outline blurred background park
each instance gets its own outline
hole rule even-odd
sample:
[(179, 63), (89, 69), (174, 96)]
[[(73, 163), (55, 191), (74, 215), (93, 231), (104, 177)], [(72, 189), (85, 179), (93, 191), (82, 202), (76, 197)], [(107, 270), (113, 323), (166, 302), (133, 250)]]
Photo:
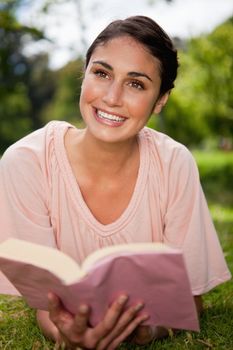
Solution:
[[(86, 48), (94, 38), (111, 20), (137, 14), (150, 16), (160, 24), (173, 39), (179, 51), (180, 68), (176, 86), (170, 97), (169, 103), (160, 116), (152, 116), (149, 122), (149, 126), (165, 133), (187, 146), (192, 152), (198, 164), (201, 180), (229, 267), (233, 274), (233, 38), (233, 0), (135, 0), (131, 1), (115, 0), (0, 0), (0, 156), (8, 146), (30, 132), (41, 127), (50, 120), (66, 120), (78, 126), (82, 126), (78, 103)], [(190, 349), (202, 349), (210, 343), (217, 349), (233, 349), (233, 343), (231, 332), (233, 305), (233, 287), (231, 282), (222, 286), (205, 299), (209, 312), (204, 320), (204, 332), (194, 338), (185, 335), (177, 340), (177, 349), (185, 349), (188, 341)], [(29, 325), (25, 324), (25, 304), (18, 306), (7, 299), (0, 298), (0, 348), (6, 348), (10, 344), (10, 349), (35, 349), (29, 344), (35, 344), (41, 336), (36, 327), (34, 317), (30, 318)], [(167, 349), (176, 349), (173, 342), (163, 345)], [(35, 336), (29, 336), (28, 328), (36, 332)], [(49, 349), (45, 346), (35, 348)], [(12, 323), (12, 313), (15, 319)]]
[(78, 104), (86, 49), (98, 32), (111, 20), (137, 14), (149, 15), (157, 21), (172, 37), (179, 51), (180, 69), (175, 89), (172, 93), (168, 104), (160, 116), (152, 116), (148, 126), (166, 133), (191, 149), (197, 160), (204, 189), (207, 193), (209, 204), (222, 205), (232, 218), (233, 193), (233, 78), (233, 0), (136, 0), (128, 3), (122, 0), (8, 0), (4, 1), (0, 0), (0, 155), (11, 144), (28, 133), (42, 126), (52, 119), (68, 121), (78, 126), (82, 125)]

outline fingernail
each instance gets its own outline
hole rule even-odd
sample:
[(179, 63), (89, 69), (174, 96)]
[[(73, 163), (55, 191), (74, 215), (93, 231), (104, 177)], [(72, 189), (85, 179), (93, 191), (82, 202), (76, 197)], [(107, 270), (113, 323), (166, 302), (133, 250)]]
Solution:
[(54, 295), (50, 292), (48, 292), (47, 297), (50, 301), (53, 301), (54, 299)]
[(85, 304), (83, 304), (79, 306), (79, 312), (83, 313), (84, 314), (88, 312), (88, 306)]
[(50, 303), (50, 305), (54, 306), (58, 305), (58, 301), (57, 297), (52, 293), (50, 291), (47, 295), (49, 303)]
[(137, 304), (134, 308), (135, 311), (137, 311), (141, 310), (144, 306), (144, 304), (142, 303), (138, 303), (140, 304)]
[(149, 314), (143, 314), (142, 317), (142, 321), (144, 321), (150, 318)]
[(128, 296), (126, 295), (121, 295), (118, 299), (118, 303), (122, 305), (126, 303), (125, 302), (128, 300)]

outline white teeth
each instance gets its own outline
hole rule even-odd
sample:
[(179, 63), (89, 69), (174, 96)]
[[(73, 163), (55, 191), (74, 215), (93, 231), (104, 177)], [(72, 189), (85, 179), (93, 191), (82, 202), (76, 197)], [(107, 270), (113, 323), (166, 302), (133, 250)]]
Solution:
[(115, 115), (109, 114), (105, 112), (98, 110), (97, 113), (99, 117), (105, 119), (118, 122), (122, 122), (126, 119)]

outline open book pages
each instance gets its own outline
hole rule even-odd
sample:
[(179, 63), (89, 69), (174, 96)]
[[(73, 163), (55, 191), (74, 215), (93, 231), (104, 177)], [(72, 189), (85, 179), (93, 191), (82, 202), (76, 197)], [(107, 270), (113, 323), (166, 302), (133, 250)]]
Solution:
[(26, 241), (15, 239), (8, 239), (0, 245), (0, 256), (13, 260), (30, 264), (35, 265), (38, 267), (46, 269), (58, 276), (65, 284), (69, 284), (78, 280), (85, 276), (87, 272), (105, 261), (107, 257), (111, 256), (113, 257), (121, 255), (131, 255), (136, 253), (140, 254), (151, 253), (153, 254), (158, 252), (177, 253), (177, 250), (169, 247), (161, 243), (138, 243), (124, 244), (106, 247), (98, 250), (92, 253), (86, 258), (81, 266), (69, 256), (56, 249), (36, 244)]
[[(27, 241), (15, 239), (9, 239), (0, 244), (0, 258), (4, 258), (9, 259), (13, 261), (34, 265), (42, 269), (45, 269), (58, 276), (64, 282), (68, 284), (71, 282), (81, 278), (85, 273), (81, 271), (79, 266), (72, 258), (60, 251), (56, 249), (32, 243)], [(0, 270), (1, 268), (1, 262), (0, 264)]]
[(162, 243), (156, 242), (154, 243), (139, 243), (121, 244), (102, 248), (90, 254), (84, 261), (82, 265), (83, 269), (86, 271), (90, 270), (95, 265), (99, 262), (101, 263), (106, 258), (110, 256), (128, 255), (139, 254), (155, 254), (159, 252), (170, 253), (175, 253), (180, 252), (178, 249), (172, 248)]

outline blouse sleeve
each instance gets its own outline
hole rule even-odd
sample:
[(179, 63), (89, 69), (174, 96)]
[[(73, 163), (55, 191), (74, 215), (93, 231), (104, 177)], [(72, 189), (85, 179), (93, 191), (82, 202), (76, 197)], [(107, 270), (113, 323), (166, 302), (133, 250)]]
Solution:
[[(7, 150), (0, 161), (0, 221), (1, 225), (0, 236), (0, 242), (12, 237), (45, 245), (55, 247), (56, 243), (52, 226), (51, 225), (48, 206), (49, 202), (48, 187), (48, 173), (46, 167), (46, 152), (43, 140), (44, 139), (42, 131), (34, 133), (18, 142)], [(19, 294), (4, 276), (0, 272), (0, 293), (9, 294)]]
[(189, 151), (182, 147), (174, 152), (169, 169), (167, 201), (166, 199), (165, 229), (164, 233), (165, 239), (165, 243), (182, 248), (187, 267), (188, 273), (190, 278), (192, 291), (194, 295), (200, 295), (208, 291), (217, 285), (231, 278), (231, 276), (226, 264), (216, 231), (215, 230), (200, 183), (198, 170), (195, 162)]

